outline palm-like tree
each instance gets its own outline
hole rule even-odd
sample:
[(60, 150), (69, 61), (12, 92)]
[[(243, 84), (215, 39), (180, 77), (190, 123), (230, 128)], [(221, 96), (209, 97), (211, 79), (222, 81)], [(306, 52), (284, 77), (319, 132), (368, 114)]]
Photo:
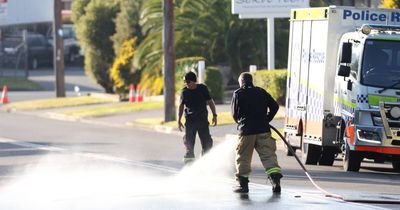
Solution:
[[(176, 0), (174, 13), (175, 15), (175, 44), (176, 54), (178, 58), (194, 56), (201, 56), (206, 58), (208, 64), (226, 63), (228, 61), (233, 73), (238, 74), (251, 64), (255, 64), (260, 66), (266, 64), (266, 41), (267, 23), (263, 20), (239, 20), (237, 16), (232, 15), (230, 10), (231, 0)], [(143, 70), (144, 78), (157, 78), (162, 76), (162, 37), (163, 21), (162, 0), (146, 0), (143, 5), (141, 16), (141, 24), (144, 32), (147, 36), (138, 47), (135, 55), (134, 64)], [(162, 84), (158, 87), (162, 88)]]

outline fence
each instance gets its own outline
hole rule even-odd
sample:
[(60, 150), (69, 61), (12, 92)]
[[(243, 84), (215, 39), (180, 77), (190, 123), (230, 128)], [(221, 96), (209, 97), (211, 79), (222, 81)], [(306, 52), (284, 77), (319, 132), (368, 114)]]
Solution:
[(42, 24), (28, 25), (8, 26), (0, 28), (0, 77), (29, 77), (29, 69), (35, 69), (40, 65), (47, 64), (51, 64), (52, 62), (53, 51), (47, 35), (49, 30), (51, 29), (51, 24), (47, 23)]

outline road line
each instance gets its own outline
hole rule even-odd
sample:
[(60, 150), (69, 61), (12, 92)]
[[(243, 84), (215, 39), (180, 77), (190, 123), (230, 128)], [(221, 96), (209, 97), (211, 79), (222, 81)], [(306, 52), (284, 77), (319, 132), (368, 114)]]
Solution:
[[(135, 161), (123, 158), (107, 155), (93, 153), (73, 152), (72, 154), (80, 155), (81, 156), (96, 159), (126, 164), (139, 167), (143, 167), (161, 171), (170, 173), (174, 174), (178, 174), (181, 169), (161, 165), (148, 163), (140, 161)], [(0, 137), (0, 143), (7, 143), (19, 146), (54, 152), (68, 152), (68, 150), (62, 148), (43, 145), (23, 141)], [(354, 203), (348, 202), (348, 204), (369, 209), (385, 210), (388, 208), (384, 208), (370, 205)], [(254, 188), (265, 189), (267, 185), (255, 183), (248, 184)], [(234, 183), (236, 182), (232, 179), (225, 178), (221, 178), (215, 177), (222, 182), (230, 183)], [(285, 191), (291, 194), (295, 195), (299, 194), (297, 190), (284, 189)], [(307, 196), (313, 197), (316, 199), (321, 199), (321, 195), (317, 196), (307, 192)], [(331, 201), (336, 201), (340, 202), (340, 200), (324, 198)], [(317, 192), (316, 190), (311, 192)]]

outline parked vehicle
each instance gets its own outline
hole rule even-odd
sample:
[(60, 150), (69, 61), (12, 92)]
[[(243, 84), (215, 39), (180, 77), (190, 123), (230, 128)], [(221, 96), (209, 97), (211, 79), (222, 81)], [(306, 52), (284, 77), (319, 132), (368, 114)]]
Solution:
[(41, 65), (51, 65), (53, 62), (53, 47), (47, 41), (44, 35), (36, 33), (27, 33), (26, 48), (25, 47), (25, 43), (21, 34), (17, 34), (9, 35), (5, 38), (4, 43), (3, 49), (6, 57), (13, 62), (15, 62), (15, 66), (22, 66), (18, 64), (28, 61), (28, 67), (32, 69), (36, 69)]
[[(73, 26), (74, 25), (68, 24), (64, 24), (63, 27), (63, 31), (62, 36), (64, 44), (64, 59), (66, 64), (70, 64), (75, 62), (78, 58), (82, 56), (78, 42), (75, 33)], [(50, 29), (47, 34), (47, 38), (49, 43), (53, 46), (53, 36), (52, 29)]]
[(297, 9), (291, 11), (290, 35), (285, 126), (284, 131), (287, 139), (294, 148), (302, 150), (302, 161), (307, 164), (332, 165), (337, 154), (343, 154), (343, 166), (345, 171), (359, 171), (361, 162), (365, 158), (372, 159), (376, 162), (392, 161), (393, 170), (400, 171), (400, 10), (345, 7), (333, 7)]

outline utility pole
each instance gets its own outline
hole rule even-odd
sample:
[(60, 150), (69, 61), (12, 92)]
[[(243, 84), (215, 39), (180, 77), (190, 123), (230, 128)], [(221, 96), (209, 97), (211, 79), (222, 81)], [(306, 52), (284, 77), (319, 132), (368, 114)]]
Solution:
[(55, 74), (55, 78), (56, 96), (59, 97), (64, 97), (66, 96), (65, 89), (65, 82), (64, 75), (65, 77), (64, 68), (64, 47), (62, 35), (63, 35), (62, 24), (62, 18), (61, 14), (62, 6), (62, 0), (54, 0), (54, 11), (53, 34), (53, 46), (54, 46), (53, 50), (53, 54)]
[(174, 5), (173, 0), (163, 0), (164, 25), (163, 32), (163, 40), (164, 64), (163, 68), (164, 78), (164, 108), (165, 112), (164, 121), (167, 122), (176, 120), (175, 95), (175, 61), (174, 38), (174, 24), (173, 26), (174, 18)]

